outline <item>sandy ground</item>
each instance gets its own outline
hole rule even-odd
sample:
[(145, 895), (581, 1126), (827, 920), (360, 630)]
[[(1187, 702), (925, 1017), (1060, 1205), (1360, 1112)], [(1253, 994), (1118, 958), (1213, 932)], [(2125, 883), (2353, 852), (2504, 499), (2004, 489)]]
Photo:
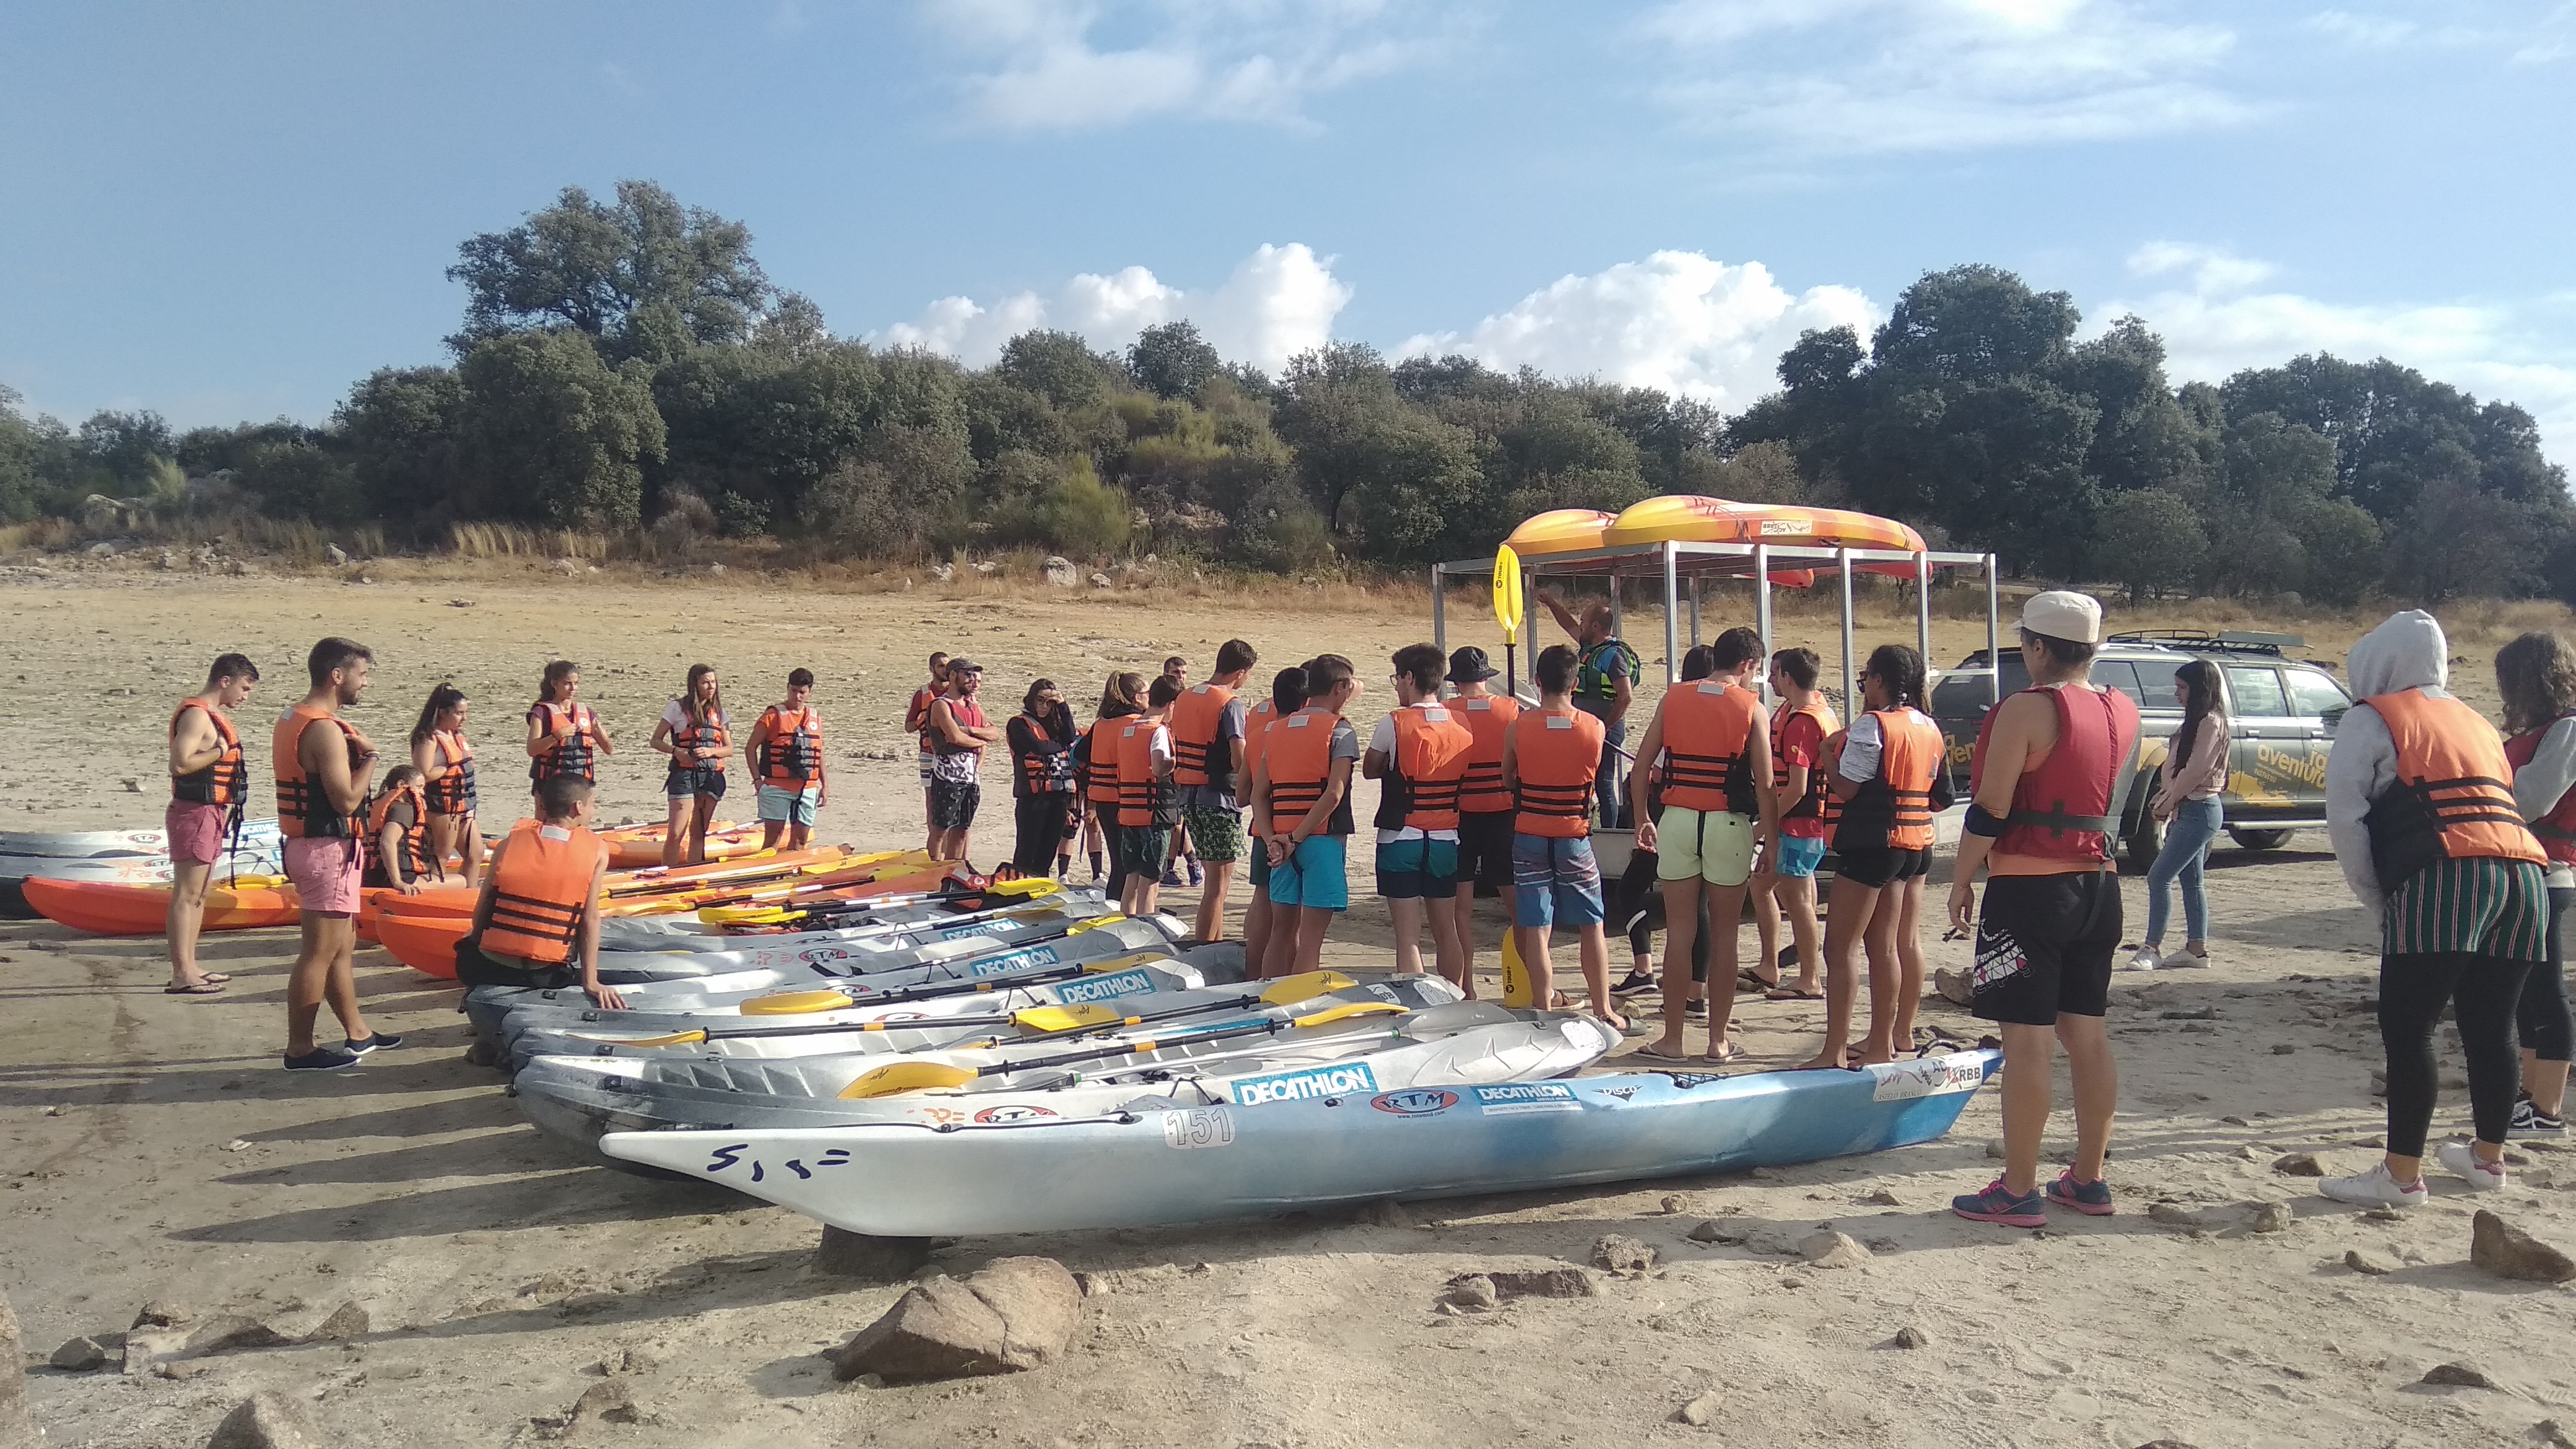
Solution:
[[(342, 1443), (497, 1445), (537, 1441), (619, 1351), (659, 1361), (630, 1380), (653, 1422), (581, 1431), (633, 1445), (915, 1444), (1291, 1446), (1684, 1443), (2105, 1445), (2522, 1444), (2540, 1419), (2576, 1424), (2576, 1378), (2563, 1352), (2567, 1291), (2495, 1282), (2467, 1266), (2470, 1199), (2439, 1185), (2431, 1208), (2387, 1223), (2324, 1202), (2271, 1163), (2294, 1151), (2355, 1171), (2373, 1158), (2372, 934), (2324, 855), (2221, 850), (2214, 860), (2215, 970), (2122, 978), (2112, 1020), (2126, 1082), (2113, 1173), (2124, 1211), (2027, 1235), (1956, 1221), (1941, 1206), (1993, 1175), (1994, 1094), (1982, 1094), (1948, 1141), (1862, 1159), (1598, 1191), (1415, 1204), (1407, 1226), (1353, 1216), (955, 1242), (941, 1267), (1036, 1251), (1110, 1278), (1066, 1361), (1012, 1378), (883, 1390), (835, 1386), (818, 1354), (879, 1314), (900, 1292), (811, 1276), (812, 1223), (720, 1192), (577, 1166), (527, 1129), (488, 1075), (463, 1065), (454, 996), (370, 950), (359, 961), (371, 1018), (412, 1040), (354, 1075), (316, 1082), (276, 1072), (287, 933), (223, 935), (205, 953), (237, 982), (221, 999), (166, 999), (157, 941), (85, 941), (44, 923), (0, 928), (0, 973), (16, 1019), (0, 1051), (0, 1128), (10, 1226), (0, 1277), (33, 1349), (125, 1327), (148, 1299), (255, 1317), (292, 1336), (354, 1300), (372, 1328), (350, 1342), (214, 1355), (183, 1379), (37, 1371), (32, 1403), (53, 1444), (192, 1445), (257, 1387), (301, 1393)], [(441, 677), (481, 693), (487, 742), (504, 733), (549, 653), (571, 654), (628, 753), (608, 767), (610, 814), (654, 811), (660, 770), (640, 746), (683, 665), (705, 656), (731, 671), (739, 709), (796, 662), (817, 668), (841, 787), (823, 835), (876, 846), (909, 840), (919, 809), (898, 712), (929, 648), (971, 648), (1007, 699), (1040, 667), (1090, 694), (1101, 674), (1246, 633), (1276, 661), (1335, 646), (1361, 661), (1366, 716), (1388, 704), (1379, 659), (1422, 629), (1393, 603), (1330, 614), (1279, 600), (1231, 618), (1198, 601), (820, 596), (783, 613), (755, 588), (655, 592), (629, 583), (208, 581), (64, 573), (4, 584), (19, 682), (0, 699), (0, 805), (11, 824), (97, 825), (157, 822), (160, 719), (215, 651), (242, 647), (275, 669), (254, 718), (282, 709), (304, 647), (326, 630), (371, 642), (383, 663), (364, 724), (394, 736)], [(1609, 1231), (1655, 1244), (1663, 1266), (1582, 1301), (1524, 1300), (1480, 1317), (1434, 1312), (1443, 1282), (1468, 1269), (1584, 1260)], [(2540, 1150), (2496, 1207), (2546, 1239), (2576, 1246), (2576, 1163)], [(1782, 1064), (1811, 1052), (1815, 1006), (1765, 1002), (1745, 1009), (1756, 1060)], [(1822, 1271), (1772, 1250), (1828, 1223), (1871, 1245), (1870, 1264)], [(1327, 963), (1383, 965), (1385, 913), (1362, 895)], [(2478, 1366), (2497, 1390), (2418, 1386), (2430, 1365)], [(1677, 1407), (1714, 1390), (1719, 1411), (1706, 1429), (1671, 1422)], [(2249, 1234), (2254, 1204), (2291, 1204), (2285, 1232)], [(2159, 1198), (2200, 1211), (2202, 1227), (2150, 1221)], [(2344, 1266), (2350, 1248), (2383, 1255), (2396, 1271), (2367, 1277)], [(1933, 999), (1924, 1022), (1971, 1033), (1965, 1014)], [(1741, 1242), (1701, 1245), (1684, 1234), (1710, 1217)], [(769, 611), (737, 639), (707, 620)], [(1915, 1351), (1885, 1346), (1905, 1326), (1929, 1340)]]

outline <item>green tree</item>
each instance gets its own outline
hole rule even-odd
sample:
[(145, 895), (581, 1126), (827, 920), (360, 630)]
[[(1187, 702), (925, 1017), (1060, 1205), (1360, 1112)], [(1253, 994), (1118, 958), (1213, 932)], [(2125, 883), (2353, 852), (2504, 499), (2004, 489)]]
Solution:
[(1194, 397), (1205, 384), (1222, 373), (1223, 362), (1215, 348), (1207, 343), (1190, 321), (1180, 320), (1144, 329), (1126, 352), (1127, 371), (1136, 386), (1164, 399)]
[(1078, 333), (1032, 329), (1009, 340), (991, 372), (997, 379), (1045, 398), (1052, 406), (1068, 412), (1104, 403), (1113, 392), (1127, 383), (1126, 369), (1117, 361), (1094, 351)]
[(36, 517), (43, 507), (48, 489), (38, 471), (38, 446), (34, 429), (18, 410), (23, 397), (5, 385), (0, 385), (0, 523), (17, 523)]
[(456, 370), (440, 367), (382, 368), (359, 383), (333, 413), (333, 428), (363, 495), (384, 515), (402, 519), (456, 506), (455, 492), (460, 482), (459, 436), (466, 408), (466, 386)]
[(644, 462), (665, 456), (666, 430), (654, 403), (648, 370), (638, 361), (611, 368), (583, 335), (570, 331), (512, 333), (478, 343), (458, 367), (464, 393), (459, 435), (472, 487), (464, 513), (595, 529), (634, 527), (641, 519)]
[(687, 345), (738, 343), (750, 338), (774, 294), (752, 254), (749, 229), (700, 208), (686, 207), (655, 182), (619, 181), (614, 202), (596, 201), (581, 187), (567, 187), (552, 205), (511, 229), (469, 237), (446, 275), (468, 289), (464, 326), (449, 342), (461, 357), (485, 341), (516, 332), (574, 328), (617, 358), (648, 356), (661, 361)]
[(116, 491), (129, 493), (149, 489), (156, 462), (172, 458), (175, 442), (167, 422), (158, 413), (146, 410), (129, 412), (102, 411), (94, 414), (80, 426), (78, 437), (81, 452), (102, 483)]
[(2102, 507), (2097, 546), (2109, 575), (2126, 586), (2132, 607), (2141, 606), (2156, 590), (2187, 584), (2196, 577), (2208, 544), (2199, 520), (2187, 499), (2163, 489), (2144, 489), (2115, 494)]

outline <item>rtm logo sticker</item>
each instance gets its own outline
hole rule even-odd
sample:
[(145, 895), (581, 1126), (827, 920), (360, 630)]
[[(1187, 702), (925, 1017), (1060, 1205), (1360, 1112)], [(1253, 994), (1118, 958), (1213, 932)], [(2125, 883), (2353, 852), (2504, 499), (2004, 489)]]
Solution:
[(1204, 1107), (1165, 1112), (1161, 1114), (1163, 1132), (1167, 1147), (1178, 1149), (1228, 1147), (1234, 1140), (1234, 1130), (1230, 1115), (1224, 1107)]
[(1964, 1054), (1913, 1061), (1873, 1064), (1866, 1069), (1873, 1075), (1873, 1101), (1885, 1102), (1974, 1091), (1984, 1081), (1985, 1061), (1976, 1055)]
[(1376, 1093), (1377, 1087), (1372, 1074), (1364, 1063), (1321, 1068), (1248, 1079), (1234, 1084), (1231, 1095), (1237, 1105), (1254, 1105)]
[(806, 949), (798, 953), (797, 959), (807, 964), (821, 964), (852, 959), (852, 952), (840, 947), (817, 947)]
[(1013, 1104), (988, 1107), (975, 1113), (973, 1120), (976, 1124), (991, 1125), (1010, 1124), (1058, 1117), (1057, 1113), (1051, 1109), (1032, 1104)]
[(1129, 970), (1066, 984), (1055, 989), (1059, 1004), (1081, 1004), (1102, 1001), (1132, 994), (1149, 993), (1155, 990), (1154, 980), (1148, 972), (1141, 970)]
[(1413, 1117), (1436, 1115), (1456, 1105), (1459, 1099), (1456, 1093), (1448, 1090), (1418, 1088), (1384, 1093), (1373, 1098), (1371, 1104), (1376, 1110), (1400, 1116)]
[(1030, 967), (1052, 964), (1059, 960), (1056, 951), (1050, 947), (1031, 947), (977, 960), (970, 964), (969, 973), (971, 977), (980, 978), (1007, 974)]
[(1580, 1111), (1581, 1107), (1570, 1086), (1561, 1083), (1544, 1082), (1475, 1087), (1471, 1089), (1484, 1115), (1518, 1115)]

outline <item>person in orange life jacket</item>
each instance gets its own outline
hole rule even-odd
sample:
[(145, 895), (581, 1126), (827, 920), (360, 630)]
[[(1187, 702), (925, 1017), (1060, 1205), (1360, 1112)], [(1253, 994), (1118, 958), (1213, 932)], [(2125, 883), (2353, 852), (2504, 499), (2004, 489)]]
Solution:
[(387, 770), (381, 788), (368, 808), (363, 845), (363, 884), (367, 887), (396, 889), (406, 896), (417, 895), (426, 879), (445, 880), (442, 868), (429, 850), (426, 800), (421, 774), (415, 766), (403, 765)]
[(1419, 933), (1425, 913), (1429, 913), (1438, 973), (1455, 983), (1465, 976), (1465, 952), (1449, 903), (1456, 898), (1460, 794), (1474, 737), (1439, 698), (1447, 661), (1437, 646), (1419, 642), (1394, 652), (1392, 681), (1400, 708), (1379, 721), (1361, 761), (1363, 776), (1381, 781), (1375, 864), (1378, 894), (1388, 901), (1394, 927), (1397, 971), (1420, 974)]
[(980, 766), (984, 747), (1004, 741), (1005, 729), (989, 723), (977, 698), (984, 671), (975, 662), (960, 656), (950, 660), (948, 693), (933, 701), (928, 717), (934, 741), (931, 817), (936, 833), (930, 850), (934, 859), (965, 861), (970, 858), (970, 831), (980, 806)]
[[(2111, 1192), (2101, 1177), (2117, 1102), (2117, 1074), (2105, 1023), (2112, 958), (2122, 938), (2121, 900), (2113, 865), (2122, 782), (2128, 779), (2138, 739), (2138, 710), (2126, 695), (2091, 684), (2088, 672), (2102, 633), (2100, 604), (2079, 592), (2046, 591), (2027, 600), (2020, 621), (2021, 653), (2033, 685), (1988, 711), (1972, 756), (1972, 800), (1957, 856), (1948, 914), (1953, 929), (1976, 932), (1970, 980), (1974, 1015), (1998, 1023), (2005, 1059), (2002, 1109), (2006, 1152), (2004, 1174), (1981, 1192), (1953, 1199), (1954, 1214), (2022, 1228), (2044, 1226), (2046, 1202), (2095, 1216), (2112, 1212)], [(2073, 1164), (2042, 1193), (2037, 1182), (2039, 1151), (2051, 1112), (2051, 1065), (2058, 1044), (2065, 1047), (2073, 1083), (2076, 1144)], [(1991, 876), (1982, 912), (1977, 911), (1975, 880), (1981, 868)]]
[[(1795, 646), (1773, 653), (1769, 677), (1782, 702), (1772, 714), (1773, 781), (1780, 808), (1779, 832), (1757, 866), (1749, 899), (1761, 950), (1754, 974), (1772, 981), (1771, 999), (1818, 1000), (1823, 998), (1823, 954), (1818, 923), (1815, 876), (1827, 848), (1829, 781), (1823, 766), (1824, 741), (1841, 728), (1831, 705), (1817, 687), (1822, 663), (1813, 650)], [(1780, 917), (1786, 915), (1799, 974), (1793, 983), (1779, 983)]]
[(2334, 1200), (2403, 1210), (2426, 1202), (2422, 1157), (2439, 1096), (2433, 1034), (2447, 1007), (2454, 1017), (2467, 1069), (2474, 1141), (2440, 1143), (2435, 1158), (2476, 1193), (2507, 1186), (2503, 1155), (2516, 1099), (2515, 1017), (2528, 973), (2547, 960), (2549, 857), (2518, 809), (2513, 766), (2492, 724), (2447, 691), (2448, 640), (2432, 615), (2410, 609), (2391, 616), (2352, 647), (2346, 670), (2357, 701), (2338, 724), (2325, 780), (2329, 835), (2349, 888), (2380, 920), (2379, 1024), (2385, 1057), (2387, 1124), (2384, 1160), (2361, 1175), (2320, 1180), (2319, 1193)]
[[(1201, 885), (1204, 877), (1192, 830), (1185, 816), (1176, 820), (1169, 833), (1168, 854), (1164, 863), (1161, 884), (1169, 886)], [(1186, 693), (1189, 688), (1187, 660), (1182, 656), (1172, 655), (1164, 660), (1161, 677), (1171, 679), (1177, 688)]]
[(532, 785), (556, 774), (572, 774), (589, 781), (596, 779), (596, 759), (613, 755), (613, 743), (593, 710), (577, 700), (580, 681), (578, 664), (558, 659), (545, 666), (538, 701), (528, 710), (526, 752), (531, 761), (530, 774)]
[(1558, 644), (1540, 652), (1531, 672), (1542, 697), (1538, 708), (1522, 711), (1506, 732), (1501, 774), (1516, 800), (1514, 851), (1515, 916), (1519, 949), (1538, 1007), (1556, 1006), (1550, 951), (1551, 927), (1561, 923), (1579, 930), (1581, 970), (1589, 987), (1594, 1014), (1627, 1033), (1631, 1026), (1611, 1005), (1603, 882), (1589, 839), (1594, 784), (1601, 757), (1601, 721), (1575, 707), (1570, 697), (1578, 659), (1572, 648)]
[[(1739, 973), (1738, 930), (1757, 848), (1777, 827), (1770, 752), (1770, 716), (1752, 682), (1766, 660), (1762, 640), (1753, 629), (1738, 627), (1723, 632), (1714, 643), (1714, 672), (1707, 679), (1666, 691), (1641, 741), (1630, 792), (1638, 848), (1657, 851), (1667, 935), (1662, 987), (1664, 1034), (1640, 1054), (1670, 1060), (1685, 1058), (1689, 963), (1704, 891), (1715, 936), (1709, 956), (1708, 1061), (1725, 1062), (1741, 1054), (1728, 1035)], [(1657, 761), (1665, 772), (1658, 816), (1647, 796)]]
[(469, 706), (466, 695), (449, 682), (433, 688), (410, 735), (413, 766), (422, 772), (429, 815), (429, 843), (432, 856), (442, 862), (450, 855), (460, 856), (467, 881), (475, 879), (483, 859), (483, 843), (475, 824), (480, 798), (473, 752), (464, 734)]
[(1180, 686), (1168, 675), (1156, 677), (1149, 689), (1146, 710), (1123, 721), (1113, 733), (1118, 792), (1117, 817), (1126, 874), (1120, 909), (1129, 916), (1147, 916), (1159, 910), (1160, 869), (1178, 808), (1172, 781), (1173, 761), (1167, 718)]
[(1858, 988), (1858, 954), (1865, 949), (1868, 963), (1871, 1026), (1857, 1053), (1857, 1064), (1885, 1063), (1913, 1047), (1913, 1019), (1926, 972), (1918, 933), (1921, 902), (1934, 842), (1933, 816), (1950, 806), (1945, 743), (1937, 725), (1922, 712), (1926, 675), (1923, 658), (1911, 647), (1888, 643), (1870, 654), (1861, 679), (1865, 712), (1856, 715), (1843, 739), (1828, 786), (1842, 808), (1832, 839), (1839, 866), (1831, 891), (1823, 952), (1827, 965), (1825, 1042), (1805, 1069), (1841, 1068), (1854, 1063), (1846, 1051)]
[(169, 762), (173, 796), (165, 812), (165, 831), (173, 872), (165, 936), (173, 973), (167, 994), (204, 995), (219, 993), (230, 976), (201, 971), (196, 956), (207, 889), (229, 833), (238, 827), (249, 787), (245, 756), (230, 712), (248, 702), (259, 679), (257, 667), (244, 655), (229, 652), (213, 662), (204, 689), (180, 701), (169, 723)]
[(599, 979), (599, 904), (611, 851), (587, 826), (592, 814), (593, 786), (575, 776), (556, 776), (538, 786), (539, 819), (521, 823), (497, 847), (479, 893), (469, 932), (456, 949), (457, 979), (466, 986), (495, 985), (562, 990), (578, 986), (599, 1009), (623, 1010), (624, 998)]
[(1011, 764), (1011, 787), (1015, 805), (1015, 835), (1012, 865), (1024, 878), (1045, 878), (1053, 864), (1060, 876), (1070, 857), (1060, 854), (1079, 805), (1072, 750), (1079, 737), (1071, 714), (1051, 679), (1035, 679), (1024, 695), (1022, 710), (1007, 721), (1004, 728)]
[(686, 673), (683, 694), (666, 704), (649, 745), (671, 759), (664, 786), (668, 810), (661, 860), (666, 868), (706, 862), (706, 838), (718, 803), (726, 792), (726, 761), (730, 753), (729, 718), (721, 700), (720, 680), (714, 666), (696, 663)]
[(1214, 674), (1203, 685), (1183, 686), (1170, 717), (1182, 822), (1174, 837), (1192, 843), (1193, 884), (1204, 885), (1192, 934), (1203, 943), (1224, 939), (1225, 909), (1236, 867), (1246, 852), (1246, 838), (1237, 802), (1249, 782), (1245, 767), (1247, 707), (1239, 695), (1259, 658), (1248, 642), (1232, 638), (1219, 647)]
[[(353, 977), (354, 917), (359, 908), (363, 819), (378, 758), (374, 743), (339, 716), (359, 701), (367, 687), (372, 655), (364, 645), (336, 637), (320, 640), (308, 654), (309, 694), (278, 721), (272, 735), (272, 766), (277, 792), (285, 872), (300, 894), (300, 945), (286, 985), (288, 1039), (283, 1062), (289, 1070), (331, 1070), (353, 1066), (369, 1051), (400, 1045), (400, 1037), (370, 1031), (361, 1011)], [(313, 1031), (326, 998), (346, 1032), (343, 1047), (318, 1047)]]
[(927, 848), (937, 843), (938, 827), (930, 822), (930, 793), (935, 742), (927, 724), (931, 703), (946, 692), (950, 656), (944, 652), (933, 652), (928, 659), (928, 682), (915, 691), (907, 708), (905, 730), (918, 738), (919, 783), (924, 797)]
[[(1240, 778), (1244, 801), (1251, 802), (1253, 783), (1260, 775), (1272, 724), (1301, 710), (1307, 701), (1308, 678), (1303, 667), (1293, 666), (1276, 672), (1269, 695), (1246, 712), (1244, 770)], [(1247, 856), (1247, 885), (1250, 893), (1244, 917), (1244, 944), (1248, 975), (1257, 978), (1263, 974), (1270, 931), (1277, 915), (1269, 894), (1270, 863), (1262, 817), (1255, 814)]]
[(1462, 989), (1474, 1000), (1476, 946), (1472, 907), (1479, 893), (1500, 897), (1507, 931), (1512, 929), (1514, 898), (1511, 871), (1514, 808), (1512, 796), (1500, 777), (1504, 737), (1520, 709), (1517, 701), (1492, 692), (1488, 682), (1500, 675), (1480, 648), (1466, 646), (1452, 652), (1446, 677), (1453, 691), (1448, 705), (1454, 717), (1470, 731), (1471, 743), (1460, 793), (1459, 848), (1455, 876), (1460, 889), (1447, 901), (1461, 945)]
[(1361, 690), (1349, 659), (1328, 653), (1306, 663), (1308, 703), (1296, 713), (1271, 722), (1251, 808), (1265, 840), (1271, 917), (1264, 945), (1264, 976), (1277, 977), (1318, 969), (1323, 940), (1332, 918), (1348, 908), (1346, 865), (1348, 837), (1356, 828), (1350, 802), (1351, 775), (1363, 752), (1356, 732), (1343, 715)]
[(1088, 820), (1101, 842), (1101, 851), (1093, 857), (1094, 881), (1101, 880), (1101, 861), (1104, 854), (1109, 865), (1104, 888), (1109, 901), (1124, 899), (1126, 873), (1118, 823), (1117, 733), (1127, 718), (1143, 712), (1147, 685), (1141, 673), (1113, 672), (1105, 681), (1093, 721), (1076, 744), (1076, 763)]
[(815, 678), (810, 670), (799, 666), (788, 674), (786, 699), (765, 709), (755, 724), (745, 757), (756, 791), (764, 848), (806, 848), (819, 810), (827, 804), (828, 791), (819, 714), (811, 702)]
[(2547, 856), (2548, 921), (2545, 962), (2529, 971), (2516, 1012), (2522, 1059), (2522, 1093), (2513, 1110), (2509, 1136), (2553, 1140), (2564, 1137), (2564, 1097), (2576, 1032), (2565, 988), (2568, 912), (2576, 906), (2576, 646), (2552, 630), (2522, 634), (2499, 651), (2495, 667), (2510, 737), (2505, 746), (2518, 808)]

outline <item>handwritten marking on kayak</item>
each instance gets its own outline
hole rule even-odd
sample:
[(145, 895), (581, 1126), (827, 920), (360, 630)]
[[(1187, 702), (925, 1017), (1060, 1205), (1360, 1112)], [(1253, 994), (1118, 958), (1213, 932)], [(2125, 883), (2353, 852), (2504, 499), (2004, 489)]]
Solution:
[(1984, 1080), (1985, 1067), (1981, 1058), (1965, 1055), (1932, 1058), (1915, 1061), (1873, 1064), (1866, 1068), (1874, 1077), (1872, 1100), (1881, 1102), (1974, 1091)]

